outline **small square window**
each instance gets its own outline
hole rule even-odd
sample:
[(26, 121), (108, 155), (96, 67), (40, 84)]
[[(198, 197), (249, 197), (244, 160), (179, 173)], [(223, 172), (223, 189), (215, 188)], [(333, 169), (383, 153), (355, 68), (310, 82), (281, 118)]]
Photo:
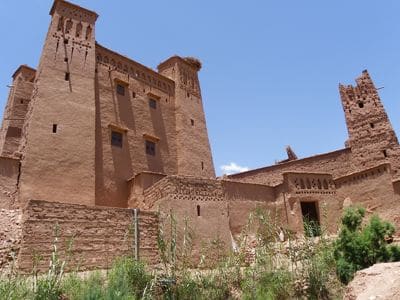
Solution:
[(155, 156), (156, 152), (156, 144), (154, 142), (147, 140), (146, 141), (146, 154), (150, 155)]
[(111, 134), (111, 145), (114, 146), (122, 148), (123, 142), (123, 136), (121, 132), (116, 131), (112, 131)]
[(156, 109), (157, 107), (157, 101), (154, 99), (149, 99), (149, 104), (150, 108)]
[(117, 94), (124, 96), (125, 94), (125, 87), (123, 85), (119, 84), (118, 83), (116, 88)]

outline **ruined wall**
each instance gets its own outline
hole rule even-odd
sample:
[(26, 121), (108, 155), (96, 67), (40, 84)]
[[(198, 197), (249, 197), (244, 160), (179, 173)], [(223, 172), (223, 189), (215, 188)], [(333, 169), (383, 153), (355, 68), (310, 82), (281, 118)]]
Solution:
[(301, 172), (331, 173), (334, 178), (342, 176), (352, 172), (351, 161), (350, 163), (351, 154), (351, 150), (348, 148), (306, 158), (295, 160), (280, 164), (270, 166), (241, 173), (228, 176), (231, 180), (275, 186), (283, 182), (283, 173), (292, 171)]
[(17, 185), (19, 173), (19, 169), (20, 163), (18, 159), (9, 158), (5, 157), (0, 157), (0, 208), (8, 209), (12, 207), (16, 204), (15, 202), (17, 194)]
[[(79, 266), (81, 270), (109, 268), (112, 260), (118, 256), (133, 254), (133, 211), (128, 209), (97, 207), (42, 201), (30, 201), (23, 211), (22, 236), (21, 248), (18, 259), (18, 265), (20, 269), (27, 272), (31, 271), (33, 254), (40, 255), (44, 258), (39, 264), (40, 269), (46, 270), (52, 252), (52, 248), (55, 236), (55, 227), (59, 227), (59, 241), (57, 246), (63, 258), (68, 243), (72, 238), (72, 248), (70, 269)], [(158, 217), (156, 213), (140, 211), (139, 216), (139, 248), (140, 258), (151, 263), (158, 262), (158, 253), (156, 240), (158, 228)]]
[(0, 209), (0, 269), (3, 269), (12, 264), (16, 262), (16, 260), (20, 246), (21, 238), (21, 210), (18, 209), (14, 210), (4, 209)]
[[(97, 74), (96, 78), (96, 205), (126, 207), (130, 192), (128, 181), (135, 175), (145, 171), (169, 174), (177, 174), (177, 162), (174, 90), (175, 86), (173, 81), (138, 63), (97, 44), (96, 45)], [(113, 131), (122, 135), (122, 145), (111, 145), (111, 135)], [(147, 142), (155, 143), (154, 155), (148, 153), (146, 146)], [(152, 100), (153, 106), (149, 105)]]
[(353, 204), (359, 204), (366, 208), (368, 215), (376, 213), (382, 217), (395, 223), (398, 230), (400, 229), (400, 195), (396, 193), (392, 181), (390, 166), (389, 164), (384, 164), (359, 172), (351, 174), (335, 180), (338, 191), (338, 197), (340, 201), (344, 201), (346, 205)]

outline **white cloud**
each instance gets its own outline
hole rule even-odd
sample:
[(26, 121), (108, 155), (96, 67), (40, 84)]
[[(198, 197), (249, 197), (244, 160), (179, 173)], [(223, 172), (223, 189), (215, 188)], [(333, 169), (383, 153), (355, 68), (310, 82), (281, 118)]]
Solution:
[(222, 173), (228, 175), (236, 173), (248, 171), (249, 169), (248, 167), (244, 167), (240, 166), (234, 162), (230, 162), (230, 164), (224, 165), (223, 164), (220, 168), (222, 171)]

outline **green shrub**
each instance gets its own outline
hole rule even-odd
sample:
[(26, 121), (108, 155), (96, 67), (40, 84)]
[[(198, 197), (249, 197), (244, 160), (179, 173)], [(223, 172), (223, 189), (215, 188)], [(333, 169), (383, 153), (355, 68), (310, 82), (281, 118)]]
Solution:
[(245, 299), (284, 299), (291, 299), (293, 282), (293, 274), (286, 270), (280, 270), (279, 269), (269, 272), (264, 272), (260, 274), (260, 278), (258, 278), (253, 282), (252, 282), (254, 278), (249, 278), (245, 281), (243, 286), (244, 292), (242, 298)]
[(104, 299), (104, 292), (105, 288), (104, 280), (98, 271), (90, 274), (89, 278), (83, 279), (79, 278), (75, 273), (69, 274), (65, 279), (63, 285), (63, 293), (65, 297), (69, 300), (97, 300)]
[(134, 259), (130, 257), (122, 257), (117, 259), (116, 259), (110, 272), (108, 276), (108, 282), (107, 295), (108, 299), (134, 299), (138, 298), (141, 299), (147, 286), (149, 285), (152, 278), (152, 276), (146, 272), (145, 265), (141, 262)]
[(362, 269), (370, 266), (378, 262), (383, 262), (396, 261), (400, 260), (400, 247), (387, 244), (387, 240), (392, 236), (395, 230), (394, 226), (390, 223), (382, 220), (377, 216), (373, 216), (367, 225), (362, 226), (363, 217), (365, 216), (365, 210), (362, 208), (351, 208), (346, 208), (341, 221), (342, 224), (338, 239), (335, 245), (335, 257), (338, 276), (342, 282), (347, 284), (353, 277), (355, 272)]

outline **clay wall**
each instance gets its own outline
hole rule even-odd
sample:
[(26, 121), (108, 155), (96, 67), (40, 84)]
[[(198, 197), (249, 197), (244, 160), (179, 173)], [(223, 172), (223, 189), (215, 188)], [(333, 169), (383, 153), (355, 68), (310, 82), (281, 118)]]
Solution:
[[(174, 95), (174, 82), (147, 68), (106, 48), (96, 44), (97, 69), (96, 78), (96, 205), (126, 207), (130, 192), (129, 179), (142, 172), (155, 172), (169, 174), (177, 174), (176, 137)], [(122, 135), (122, 146), (111, 145), (111, 135), (114, 130)], [(155, 144), (155, 151), (154, 155), (147, 153), (146, 145), (148, 141)], [(156, 106), (150, 106), (150, 101), (154, 102)], [(122, 86), (123, 91), (116, 91)]]
[(12, 207), (16, 204), (15, 202), (17, 190), (17, 186), (19, 174), (19, 168), (20, 164), (19, 160), (11, 158), (4, 157), (0, 157), (0, 208), (8, 209)]
[(95, 63), (95, 30), (94, 25), (97, 17), (95, 13), (64, 1), (55, 1), (50, 13), (52, 19), (44, 45), (36, 78), (35, 87), (27, 114), (27, 120), (23, 130), (22, 145), (23, 151), (19, 197), (22, 203), (32, 199), (39, 199), (51, 201), (72, 202), (90, 205), (94, 205), (95, 195), (95, 160), (93, 152), (95, 148), (95, 100), (94, 85)]
[(342, 177), (335, 180), (338, 192), (338, 200), (343, 202), (347, 205), (354, 204), (358, 204), (366, 208), (368, 215), (376, 213), (382, 217), (395, 223), (397, 229), (400, 229), (400, 196), (394, 191), (396, 191), (392, 182), (391, 170), (389, 164), (384, 164)]
[(334, 178), (342, 176), (352, 172), (352, 169), (350, 161), (351, 155), (351, 150), (348, 148), (332, 152), (305, 158), (291, 161), (245, 172), (228, 176), (231, 180), (275, 186), (283, 182), (283, 173), (292, 171), (301, 172), (331, 173)]
[(162, 222), (167, 229), (169, 225), (167, 215), (171, 212), (176, 220), (179, 233), (181, 235), (187, 221), (193, 233), (193, 262), (198, 261), (201, 252), (210, 245), (212, 241), (218, 240), (222, 243), (220, 251), (229, 251), (232, 243), (229, 226), (228, 206), (224, 196), (221, 181), (187, 177), (169, 176), (157, 182), (157, 183), (145, 191), (145, 202), (155, 210), (159, 210), (162, 214)]
[(284, 182), (280, 196), (283, 200), (286, 211), (286, 216), (287, 222), (286, 227), (296, 233), (302, 233), (304, 230), (304, 225), (302, 209), (302, 203), (315, 203), (319, 222), (323, 229), (331, 233), (335, 233), (337, 229), (338, 221), (341, 214), (342, 205), (342, 201), (338, 195), (334, 181), (331, 174), (315, 173), (288, 172), (284, 174)]
[(130, 194), (128, 202), (128, 207), (134, 207), (143, 208), (145, 207), (144, 198), (144, 191), (148, 189), (166, 176), (165, 174), (149, 172), (142, 172), (134, 177), (129, 181), (130, 189)]
[(177, 56), (173, 56), (162, 63), (158, 66), (159, 73), (174, 80), (176, 84), (175, 93), (176, 140), (179, 146), (177, 149), (177, 158), (178, 174), (184, 176), (193, 176), (207, 178), (215, 178), (215, 173), (207, 130), (205, 115), (203, 107), (203, 101), (201, 95), (201, 91), (198, 77), (198, 73), (201, 67), (201, 63), (197, 60), (192, 58), (182, 58)]
[[(68, 247), (68, 243), (72, 240), (71, 262), (68, 268), (72, 269), (78, 266), (81, 270), (92, 269), (108, 269), (113, 259), (119, 256), (128, 255), (133, 255), (133, 248), (134, 242), (133, 237), (134, 219), (133, 210), (125, 209), (86, 206), (53, 202), (37, 201), (30, 201), (23, 211), (22, 236), (21, 248), (18, 259), (18, 266), (23, 271), (30, 272), (32, 268), (32, 259), (35, 254), (43, 257), (39, 265), (39, 269), (46, 270), (53, 248), (56, 230), (58, 226), (59, 236), (57, 246), (61, 258), (65, 259), (65, 252)], [(158, 230), (158, 213), (147, 211), (139, 211), (139, 258), (152, 263), (158, 262), (158, 252), (156, 239)]]
[(21, 239), (21, 210), (0, 209), (0, 270), (16, 262), (17, 257), (19, 250)]
[(22, 65), (16, 71), (13, 75), (13, 82), (11, 86), (8, 99), (4, 113), (2, 125), (0, 132), (0, 155), (5, 156), (19, 158), (18, 148), (19, 150), (22, 134), (22, 129), (25, 122), (26, 115), (34, 87), (34, 80), (36, 71), (28, 66)]
[(249, 220), (250, 214), (255, 212), (258, 209), (268, 210), (271, 219), (276, 220), (280, 223), (283, 212), (282, 207), (279, 203), (275, 201), (276, 196), (275, 193), (275, 188), (263, 185), (245, 183), (222, 180), (222, 185), (225, 198), (228, 204), (229, 224), (232, 235), (235, 237), (242, 232)]
[(352, 162), (358, 170), (370, 168), (379, 164), (390, 162), (392, 166), (392, 170), (396, 178), (400, 175), (398, 172), (400, 168), (400, 148), (397, 137), (394, 131), (373, 82), (366, 69), (356, 80), (356, 86), (348, 85), (340, 85), (339, 89), (349, 135), (349, 145), (352, 149)]

